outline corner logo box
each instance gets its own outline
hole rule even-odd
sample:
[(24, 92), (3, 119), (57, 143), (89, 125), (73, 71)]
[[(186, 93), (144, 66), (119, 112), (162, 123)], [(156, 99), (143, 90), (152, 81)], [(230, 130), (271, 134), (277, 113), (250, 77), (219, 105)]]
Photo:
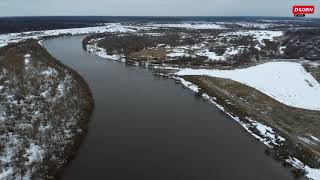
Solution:
[(292, 12), (294, 16), (299, 17), (303, 17), (307, 14), (314, 14), (314, 9), (315, 11), (314, 5), (294, 5), (292, 9)]

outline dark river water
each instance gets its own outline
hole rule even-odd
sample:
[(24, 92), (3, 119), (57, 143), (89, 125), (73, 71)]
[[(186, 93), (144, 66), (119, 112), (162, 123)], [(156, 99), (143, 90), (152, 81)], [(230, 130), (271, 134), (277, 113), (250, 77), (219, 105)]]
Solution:
[(83, 51), (81, 43), (83, 36), (75, 36), (52, 39), (45, 41), (44, 45), (52, 55), (70, 67), (78, 71), (87, 81), (92, 91), (95, 101), (95, 109), (90, 124), (89, 132), (76, 157), (66, 168), (63, 179), (130, 180), (273, 180), (277, 179), (282, 180), (293, 179), (289, 169), (283, 168), (281, 164), (264, 154), (265, 146), (259, 143), (238, 124), (213, 105), (195, 96), (192, 92), (171, 80), (161, 78), (153, 76), (150, 70), (138, 67), (125, 66), (124, 64), (106, 60)]

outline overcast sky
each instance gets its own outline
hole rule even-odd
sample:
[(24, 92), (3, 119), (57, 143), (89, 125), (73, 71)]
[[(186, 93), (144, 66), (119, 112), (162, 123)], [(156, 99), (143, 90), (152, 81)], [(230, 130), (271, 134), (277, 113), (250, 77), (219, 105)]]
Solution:
[(305, 5), (314, 4), (316, 7), (316, 16), (319, 17), (319, 13), (317, 8), (320, 4), (320, 0), (192, 0), (194, 1), (186, 0), (0, 0), (0, 16), (34, 16), (61, 15), (91, 15), (114, 16), (287, 16), (285, 17), (292, 16), (291, 11), (292, 5), (297, 4)]

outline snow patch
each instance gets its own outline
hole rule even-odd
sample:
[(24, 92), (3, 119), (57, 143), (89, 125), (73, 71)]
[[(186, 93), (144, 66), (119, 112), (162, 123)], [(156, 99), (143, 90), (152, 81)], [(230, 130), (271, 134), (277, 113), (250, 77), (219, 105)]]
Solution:
[(246, 119), (250, 121), (250, 122), (259, 132), (264, 138), (259, 141), (261, 141), (268, 144), (281, 145), (277, 143), (280, 142), (286, 141), (285, 140), (283, 137), (279, 136), (277, 136), (272, 128), (263, 124), (253, 120), (249, 118)]
[(23, 57), (25, 58), (24, 63), (25, 61), (25, 65), (28, 65), (30, 61), (31, 55), (29, 54), (27, 54)]
[(26, 162), (27, 165), (32, 163), (35, 162), (39, 162), (43, 159), (45, 152), (40, 146), (33, 143), (31, 143), (29, 147), (26, 151), (25, 157), (28, 158), (28, 162)]
[(221, 56), (217, 55), (215, 52), (211, 52), (207, 49), (204, 50), (196, 52), (196, 55), (200, 56), (204, 56), (208, 57), (209, 60), (221, 61), (225, 61), (226, 59), (223, 55)]
[(54, 69), (49, 67), (48, 69), (41, 72), (41, 76), (42, 75), (49, 77), (47, 76), (53, 76), (57, 75), (57, 71)]
[(167, 56), (171, 58), (180, 57), (190, 57), (190, 55), (186, 53), (182, 52), (174, 52), (172, 53), (168, 53)]
[(183, 78), (178, 77), (174, 77), (175, 80), (180, 81), (180, 83), (184, 85), (184, 86), (197, 93), (199, 92), (199, 87), (196, 85), (183, 79)]
[(14, 173), (13, 168), (9, 167), (10, 168), (3, 168), (0, 174), (0, 178), (1, 180), (10, 179), (13, 174)]
[(301, 161), (293, 157), (290, 157), (292, 158), (286, 160), (286, 162), (294, 166), (295, 168), (300, 169), (304, 169), (306, 172), (307, 173), (306, 176), (307, 177), (310, 179), (315, 180), (319, 180), (320, 178), (320, 169), (315, 169), (303, 164)]
[(94, 44), (88, 44), (86, 47), (88, 52), (93, 54), (102, 58), (113, 60), (119, 61), (123, 59), (124, 55), (118, 54), (111, 54), (113, 55), (108, 54), (104, 48), (98, 47), (97, 43), (92, 43)]

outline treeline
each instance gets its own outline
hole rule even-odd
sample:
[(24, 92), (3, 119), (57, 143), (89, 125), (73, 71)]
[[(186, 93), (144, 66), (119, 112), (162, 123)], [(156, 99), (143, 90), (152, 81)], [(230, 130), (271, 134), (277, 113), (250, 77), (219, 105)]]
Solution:
[(93, 26), (96, 26), (96, 23), (83, 21), (83, 22), (75, 20), (52, 19), (48, 18), (49, 19), (38, 18), (34, 17), (36, 18), (0, 18), (0, 34), (15, 33), (31, 31), (36, 31), (49, 30), (58, 29), (77, 28)]
[(147, 48), (155, 47), (160, 44), (164, 44), (165, 46), (169, 46), (173, 47), (180, 46), (193, 45), (199, 42), (199, 39), (189, 35), (184, 35), (184, 37), (178, 32), (170, 32), (159, 35), (154, 35), (156, 36), (145, 34), (136, 34), (132, 33), (124, 34), (116, 34), (112, 33), (91, 35), (83, 40), (84, 49), (86, 44), (92, 39), (104, 38), (98, 42), (98, 46), (104, 48), (109, 53), (119, 53), (128, 55), (134, 52), (137, 52)]
[(116, 35), (109, 34), (105, 36), (103, 40), (99, 41), (98, 44), (99, 47), (103, 47), (109, 53), (120, 54), (124, 54), (129, 55), (130, 53), (137, 52), (143, 49), (148, 47), (152, 47), (156, 46), (156, 44), (152, 37), (151, 37), (147, 35), (132, 35), (134, 34)]
[(284, 52), (285, 58), (303, 58), (309, 60), (319, 60), (320, 54), (320, 29), (318, 28), (313, 28), (309, 29), (302, 29), (290, 30), (285, 33), (286, 37), (286, 39), (282, 42), (281, 46), (286, 46), (286, 48)]
[(320, 29), (318, 28), (312, 28), (310, 29), (301, 29), (289, 30), (285, 32), (285, 35), (290, 36), (301, 36), (299, 37), (308, 36), (315, 36), (320, 35)]

